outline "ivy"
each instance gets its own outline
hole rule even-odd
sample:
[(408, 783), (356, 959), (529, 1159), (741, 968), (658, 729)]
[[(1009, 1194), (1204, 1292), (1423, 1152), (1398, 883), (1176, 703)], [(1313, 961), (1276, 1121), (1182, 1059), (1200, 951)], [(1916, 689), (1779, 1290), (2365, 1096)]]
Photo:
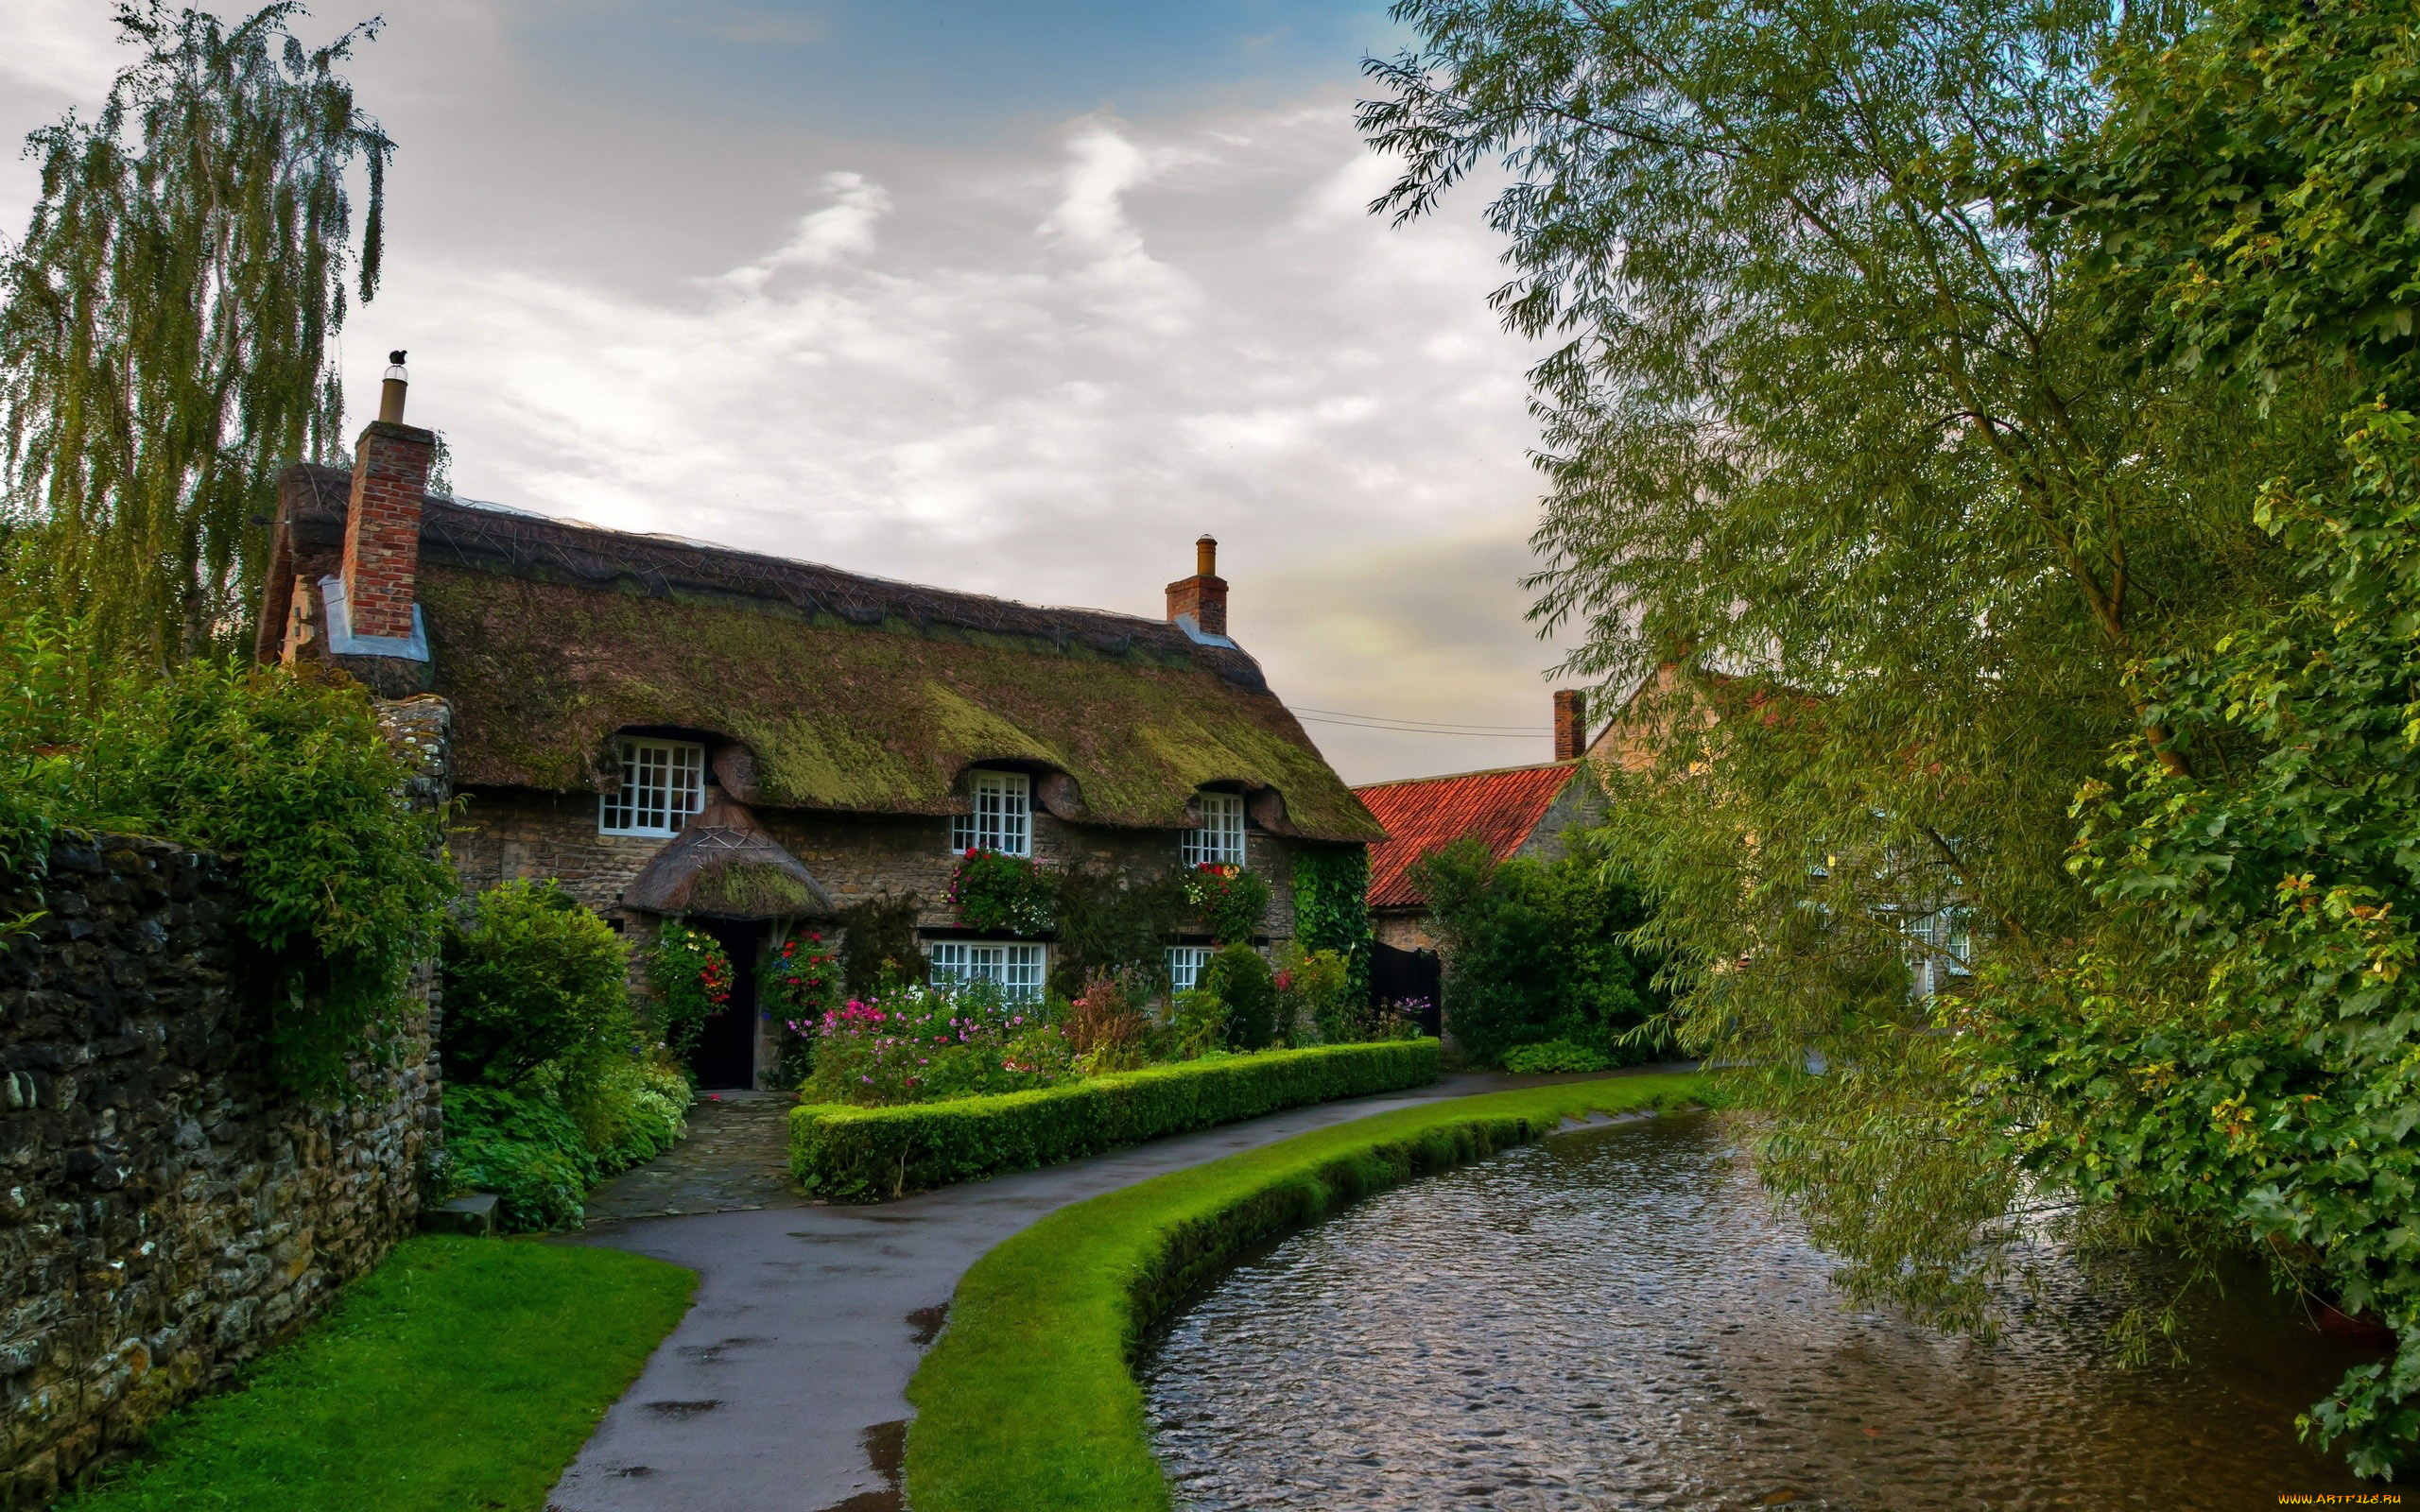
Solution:
[(1259, 932), (1272, 895), (1268, 883), (1256, 874), (1239, 867), (1203, 862), (1184, 874), (1186, 902), (1202, 919), (1216, 943), (1221, 946), (1247, 943)]
[(1054, 919), (1054, 897), (1051, 877), (1033, 860), (971, 848), (964, 852), (954, 872), (946, 894), (965, 925), (977, 931), (1030, 936), (1048, 932)]
[(1292, 875), (1297, 938), (1306, 952), (1331, 951), (1346, 962), (1345, 1000), (1352, 1005), (1366, 1002), (1370, 989), (1370, 971), (1374, 941), (1367, 903), (1369, 863), (1366, 847), (1305, 847), (1296, 853)]

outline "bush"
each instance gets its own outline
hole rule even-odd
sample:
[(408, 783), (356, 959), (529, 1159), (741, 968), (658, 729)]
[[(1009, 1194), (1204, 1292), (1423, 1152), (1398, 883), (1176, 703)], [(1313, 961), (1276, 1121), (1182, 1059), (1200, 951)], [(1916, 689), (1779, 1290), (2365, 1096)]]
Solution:
[(499, 1085), (520, 1081), (544, 1064), (571, 1057), (589, 1061), (630, 1049), (635, 1035), (627, 999), (628, 950), (610, 926), (551, 880), (510, 882), (479, 895), (446, 933), (443, 955), (442, 1063), (448, 1080), (477, 1080)]
[(1614, 1062), (1601, 1051), (1561, 1039), (1519, 1047), (1507, 1052), (1504, 1057), (1505, 1069), (1513, 1073), (1527, 1074), (1585, 1073), (1609, 1070)]
[(1225, 1031), (1227, 1047), (1242, 1051), (1265, 1050), (1274, 1040), (1277, 1023), (1277, 992), (1269, 965), (1259, 953), (1249, 945), (1235, 944), (1219, 951), (1202, 969), (1201, 988), (1219, 999), (1226, 1010)]
[(1123, 975), (1106, 971), (1094, 972), (1069, 1003), (1063, 1024), (1064, 1036), (1088, 1074), (1132, 1070), (1142, 1064), (1149, 1055), (1150, 1021), (1136, 1005), (1136, 994)]
[(1340, 1043), (1366, 1037), (1355, 1034), (1349, 1015), (1350, 968), (1347, 960), (1333, 950), (1305, 951), (1299, 940), (1288, 940), (1279, 947), (1272, 975), (1278, 997), (1278, 1037), (1289, 1044)]
[(538, 1091), (458, 1083), (443, 1089), (443, 1106), (448, 1159), (457, 1188), (498, 1194), (501, 1222), (510, 1231), (541, 1231), (581, 1227), (584, 1197), (601, 1175), (599, 1161), (577, 1122), (554, 1098)]
[(1227, 1009), (1225, 1004), (1214, 993), (1197, 988), (1175, 993), (1170, 1000), (1168, 1019), (1162, 1035), (1164, 1058), (1191, 1059), (1220, 1051), (1226, 1042)]
[(716, 939), (675, 919), (664, 920), (648, 958), (648, 975), (654, 995), (651, 1028), (663, 1045), (675, 1057), (684, 1056), (694, 1044), (705, 1020), (728, 1004), (733, 979), (733, 968), (725, 951)]
[(1204, 920), (1216, 944), (1230, 945), (1249, 942), (1259, 930), (1272, 897), (1269, 884), (1254, 872), (1234, 866), (1201, 862), (1184, 874), (1186, 902)]
[(865, 1001), (854, 1000), (826, 1015), (804, 1094), (809, 1101), (884, 1106), (1004, 1092), (1053, 1084), (1074, 1074), (1074, 1054), (1037, 1006), (1009, 1002), (993, 984), (974, 982), (908, 986)]
[(1514, 1047), (1560, 1040), (1595, 1050), (1615, 1065), (1651, 1058), (1662, 1043), (1642, 1031), (1660, 1014), (1662, 1000), (1651, 985), (1652, 964), (1633, 954), (1626, 937), (1647, 919), (1639, 894), (1622, 880), (1600, 844), (1585, 832), (1570, 832), (1565, 855), (1551, 863), (1520, 858), (1497, 864), (1476, 840), (1456, 841), (1423, 859), (1415, 873), (1443, 943), (1445, 1023), (1462, 1049), (1479, 1063), (1498, 1063)]
[[(57, 825), (134, 831), (213, 850), (239, 862), (241, 922), (272, 983), (267, 994), (276, 1068), (290, 1088), (310, 1094), (348, 1091), (351, 1057), (386, 1050), (397, 1031), (407, 975), (434, 946), (457, 883), (441, 856), (442, 816), (404, 800), (413, 770), (389, 745), (363, 688), (345, 676), (308, 668), (255, 667), (231, 661), (197, 661), (168, 673), (120, 672), (102, 679), (91, 703), (0, 723), (7, 740), (48, 743), (8, 751), (1, 770), (15, 868), (30, 859), (33, 843)], [(9, 682), (64, 695), (84, 673), (38, 626), (15, 624), (0, 633), (11, 645)]]
[(774, 1080), (782, 1086), (796, 1087), (811, 1073), (814, 1048), (821, 1035), (823, 1020), (840, 1004), (842, 972), (838, 954), (826, 944), (821, 931), (789, 936), (768, 954), (760, 974), (760, 1010), (783, 1029)]
[(1439, 1044), (1426, 1040), (1274, 1052), (1140, 1070), (1039, 1091), (906, 1107), (872, 1108), (813, 1104), (791, 1111), (792, 1173), (808, 1192), (834, 1200), (866, 1201), (1049, 1164), (1307, 1104), (1426, 1085), (1440, 1074)]

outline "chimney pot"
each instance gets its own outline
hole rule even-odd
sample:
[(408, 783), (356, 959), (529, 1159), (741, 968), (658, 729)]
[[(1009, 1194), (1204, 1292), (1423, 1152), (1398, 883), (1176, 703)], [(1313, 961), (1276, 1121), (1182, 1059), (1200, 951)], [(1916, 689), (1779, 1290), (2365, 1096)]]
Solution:
[(1587, 725), (1585, 695), (1582, 690), (1557, 690), (1553, 696), (1553, 729), (1556, 762), (1579, 759), (1585, 752)]
[(1189, 617), (1198, 635), (1225, 638), (1227, 631), (1227, 584), (1216, 575), (1216, 540), (1205, 534), (1197, 540), (1197, 575), (1167, 585), (1167, 618), (1171, 624)]
[(405, 367), (406, 351), (400, 349), (389, 352), (390, 363), (383, 377), (379, 421), (384, 423), (401, 424), (404, 420), (407, 385), (407, 372)]

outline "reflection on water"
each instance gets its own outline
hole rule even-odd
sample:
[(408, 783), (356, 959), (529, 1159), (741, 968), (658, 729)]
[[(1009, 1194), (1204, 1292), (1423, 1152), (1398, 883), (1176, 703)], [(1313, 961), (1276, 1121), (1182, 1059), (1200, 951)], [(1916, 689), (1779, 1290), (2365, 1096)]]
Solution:
[(2113, 1368), (2108, 1306), (2063, 1270), (1991, 1346), (1845, 1306), (1827, 1278), (1831, 1263), (1772, 1209), (1714, 1115), (1693, 1115), (1569, 1135), (1392, 1191), (1281, 1243), (1172, 1319), (1146, 1364), (1144, 1384), (1161, 1454), (1182, 1504), (1192, 1509), (1480, 1507), (1516, 1512), (1590, 1508), (2229, 1508), (2276, 1504), (2277, 1492), (2362, 1489), (2334, 1463), (2295, 1442), (2291, 1419), (2356, 1358), (2250, 1283), (2194, 1316), (2191, 1363), (2133, 1371)]

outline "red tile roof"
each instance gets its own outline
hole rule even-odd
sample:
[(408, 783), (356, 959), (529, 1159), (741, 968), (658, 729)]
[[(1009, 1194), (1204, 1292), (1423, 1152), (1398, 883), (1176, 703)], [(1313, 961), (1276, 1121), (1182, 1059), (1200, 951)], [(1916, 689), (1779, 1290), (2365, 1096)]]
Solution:
[(1368, 902), (1372, 907), (1416, 906), (1426, 902), (1409, 877), (1410, 868), (1425, 854), (1466, 835), (1478, 835), (1496, 861), (1511, 857), (1529, 837), (1578, 768), (1577, 761), (1375, 784), (1354, 790), (1388, 832), (1388, 838), (1372, 847)]

